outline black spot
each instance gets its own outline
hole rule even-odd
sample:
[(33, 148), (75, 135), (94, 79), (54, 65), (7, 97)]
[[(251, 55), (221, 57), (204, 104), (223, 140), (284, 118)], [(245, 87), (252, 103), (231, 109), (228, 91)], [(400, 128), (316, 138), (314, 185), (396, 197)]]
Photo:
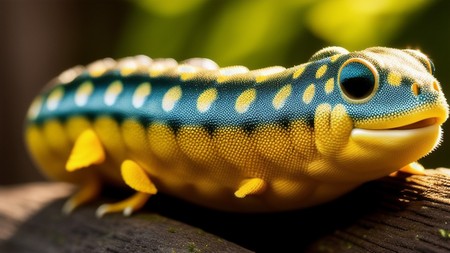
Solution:
[(277, 124), (283, 128), (285, 130), (289, 130), (291, 121), (287, 118), (282, 118), (278, 120), (277, 119)]
[(202, 127), (207, 131), (210, 136), (212, 136), (218, 127), (217, 123), (209, 122), (207, 123), (202, 124)]
[(311, 128), (314, 129), (314, 118), (312, 117), (308, 117), (306, 123), (307, 121), (307, 125)]
[(172, 119), (167, 121), (167, 124), (174, 134), (174, 135), (178, 135), (177, 134), (182, 126), (182, 123), (178, 120)]
[(255, 130), (257, 126), (257, 123), (255, 122), (248, 121), (250, 122), (246, 122), (241, 125), (241, 126), (245, 133), (249, 134), (249, 135), (253, 133)]

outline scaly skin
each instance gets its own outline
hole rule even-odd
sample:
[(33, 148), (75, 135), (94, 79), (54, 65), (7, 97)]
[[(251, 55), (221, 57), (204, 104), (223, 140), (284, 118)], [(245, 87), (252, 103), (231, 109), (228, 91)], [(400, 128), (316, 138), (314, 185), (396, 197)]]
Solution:
[(123, 202), (100, 206), (97, 215), (119, 211), (129, 214), (143, 205), (151, 195), (161, 191), (198, 204), (217, 209), (248, 212), (290, 210), (319, 204), (338, 197), (363, 183), (389, 174), (403, 168), (410, 169), (418, 167), (409, 165), (432, 151), (441, 141), (441, 126), (448, 118), (448, 104), (434, 75), (431, 61), (419, 51), (377, 47), (351, 53), (342, 48), (332, 47), (320, 50), (307, 63), (290, 68), (274, 67), (251, 71), (242, 66), (220, 68), (212, 61), (205, 59), (192, 59), (180, 64), (171, 59), (152, 60), (142, 56), (115, 61), (108, 59), (98, 61), (86, 67), (76, 67), (61, 74), (52, 85), (35, 99), (27, 116), (26, 139), (31, 155), (43, 172), (51, 178), (83, 185), (82, 190), (66, 203), (64, 210), (68, 212), (97, 196), (102, 183), (109, 183), (132, 187), (138, 193)]

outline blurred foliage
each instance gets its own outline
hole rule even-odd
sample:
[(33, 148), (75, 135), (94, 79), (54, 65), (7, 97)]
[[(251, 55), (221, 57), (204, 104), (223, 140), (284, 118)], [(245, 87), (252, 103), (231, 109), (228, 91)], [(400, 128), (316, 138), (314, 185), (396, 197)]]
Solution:
[(315, 34), (330, 43), (335, 44), (343, 45), (351, 50), (363, 48), (375, 44), (385, 44), (390, 40), (401, 30), (411, 17), (415, 15), (419, 12), (423, 12), (434, 1), (424, 0), (396, 1), (388, 0), (367, 1), (367, 0), (358, 1), (350, 0), (329, 0), (327, 1), (317, 1), (314, 6), (308, 14), (307, 22)]
[[(312, 54), (323, 47), (332, 45), (345, 47), (349, 50), (360, 50), (371, 46), (404, 47), (419, 48), (431, 56), (437, 68), (436, 76), (443, 85), (446, 94), (450, 94), (450, 90), (445, 84), (450, 82), (450, 75), (445, 66), (450, 66), (450, 31), (449, 20), (450, 2), (441, 0), (415, 0), (403, 1), (381, 0), (245, 0), (129, 0), (132, 7), (131, 11), (126, 19), (118, 46), (117, 56), (144, 54), (153, 58), (169, 57), (181, 60), (192, 57), (205, 57), (213, 59), (221, 66), (244, 65), (252, 69), (276, 65), (289, 67), (307, 61)], [(450, 150), (450, 140), (445, 140), (443, 146), (424, 159), (425, 166), (450, 166), (445, 150)], [(450, 132), (450, 127), (445, 127), (446, 137)]]
[(423, 11), (435, 1), (427, 0), (392, 1), (388, 0), (320, 0), (287, 0), (283, 1), (261, 0), (208, 1), (204, 0), (132, 0), (135, 7), (128, 19), (120, 45), (120, 54), (127, 55), (143, 53), (155, 57), (174, 57), (179, 59), (198, 56), (212, 58), (221, 65), (243, 64), (252, 67), (260, 67), (277, 64), (295, 64), (290, 57), (305, 59), (322, 46), (331, 45), (343, 46), (350, 50), (362, 49), (369, 46), (386, 44), (398, 33), (412, 16)]

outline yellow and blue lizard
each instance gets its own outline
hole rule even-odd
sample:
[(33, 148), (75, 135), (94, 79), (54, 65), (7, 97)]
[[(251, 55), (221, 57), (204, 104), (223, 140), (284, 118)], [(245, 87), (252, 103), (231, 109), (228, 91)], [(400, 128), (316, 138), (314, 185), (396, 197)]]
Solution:
[(448, 119), (448, 106), (439, 83), (433, 75), (434, 65), (421, 51), (408, 49), (404, 50), (376, 47), (354, 52), (338, 47), (329, 47), (319, 51), (306, 63), (286, 69), (278, 66), (250, 71), (244, 66), (219, 68), (212, 60), (195, 58), (179, 63), (172, 59), (151, 59), (145, 56), (130, 57), (119, 60), (103, 59), (84, 67), (79, 66), (65, 71), (42, 93), (34, 100), (27, 115), (25, 137), (28, 148), (37, 165), (51, 178), (81, 185), (81, 189), (67, 201), (62, 210), (68, 212), (97, 197), (103, 183), (132, 187), (137, 192), (129, 198), (118, 203), (101, 205), (97, 210), (98, 217), (111, 212), (123, 212), (126, 216), (142, 207), (150, 196), (160, 191), (207, 207), (241, 212), (279, 211), (308, 207), (337, 198), (365, 182), (385, 176), (400, 169), (420, 173), (423, 168), (415, 162), (436, 148), (441, 140), (441, 125)]

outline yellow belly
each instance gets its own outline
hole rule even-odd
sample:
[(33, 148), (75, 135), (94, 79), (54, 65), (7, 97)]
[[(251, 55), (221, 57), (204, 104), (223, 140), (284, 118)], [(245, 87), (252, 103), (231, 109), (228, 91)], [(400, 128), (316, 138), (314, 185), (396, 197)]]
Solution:
[[(119, 185), (124, 185), (120, 171), (120, 164), (127, 159), (132, 160), (140, 165), (148, 174), (159, 190), (195, 203), (210, 207), (229, 210), (254, 211), (284, 210), (308, 206), (328, 200), (356, 186), (357, 184), (340, 183), (330, 184), (315, 180), (308, 175), (311, 165), (324, 164), (314, 148), (313, 131), (303, 122), (294, 122), (289, 131), (277, 125), (260, 126), (250, 135), (241, 128), (235, 127), (220, 128), (211, 136), (203, 127), (193, 126), (180, 127), (176, 135), (167, 125), (160, 123), (153, 123), (147, 127), (134, 120), (126, 120), (120, 124), (110, 117), (101, 117), (92, 122), (83, 117), (73, 117), (63, 123), (57, 120), (50, 120), (39, 126), (30, 124), (26, 131), (26, 138), (31, 154), (44, 173), (53, 179), (82, 184), (86, 177), (100, 177), (104, 182)], [(65, 166), (75, 140), (85, 129), (92, 129), (97, 133), (106, 152), (106, 162), (81, 171), (67, 172)], [(262, 195), (237, 198), (233, 194), (242, 181), (250, 178), (260, 178), (269, 183), (268, 189)]]

